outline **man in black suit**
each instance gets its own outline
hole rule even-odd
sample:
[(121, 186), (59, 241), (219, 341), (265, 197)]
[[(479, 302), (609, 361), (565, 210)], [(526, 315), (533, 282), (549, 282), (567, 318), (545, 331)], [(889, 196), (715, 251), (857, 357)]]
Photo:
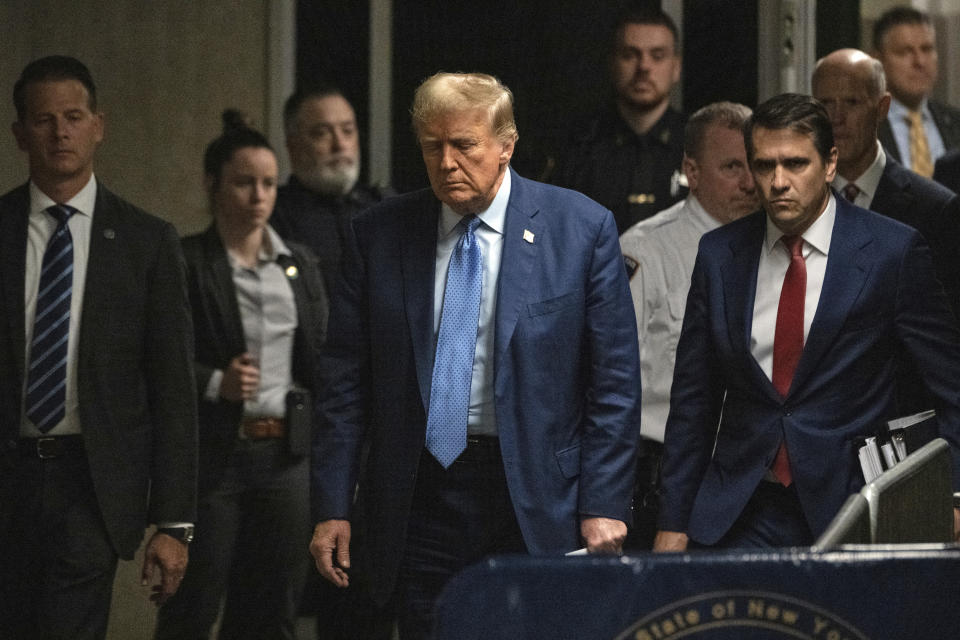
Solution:
[(960, 191), (960, 149), (949, 153), (940, 158), (935, 165), (934, 180), (942, 184), (956, 193)]
[[(878, 128), (886, 116), (892, 96), (886, 91), (883, 67), (879, 61), (858, 50), (841, 48), (819, 60), (812, 76), (812, 94), (825, 105), (830, 116), (839, 155), (837, 173), (832, 185), (838, 192), (854, 203), (900, 221), (917, 229), (930, 244), (937, 274), (947, 293), (955, 315), (960, 316), (960, 255), (956, 248), (960, 245), (960, 198), (946, 188), (907, 169), (887, 154), (877, 139)], [(900, 394), (900, 408), (903, 413), (929, 408), (929, 403), (915, 376), (905, 375), (899, 386), (907, 389)]]
[[(938, 59), (935, 42), (935, 33), (929, 15), (910, 7), (898, 6), (887, 11), (876, 22), (873, 33), (874, 54), (883, 65), (892, 98), (888, 114), (881, 122), (879, 138), (887, 153), (906, 167), (928, 178), (932, 175), (935, 161), (949, 150), (960, 148), (960, 110), (943, 103), (930, 99), (938, 74)], [(911, 132), (911, 126), (916, 127), (916, 137)], [(912, 126), (911, 119), (917, 119)]]
[(0, 511), (0, 576), (0, 616), (4, 632), (16, 638), (100, 638), (105, 635), (117, 558), (131, 559), (149, 522), (161, 527), (147, 542), (142, 578), (146, 583), (159, 568), (161, 581), (151, 598), (161, 602), (176, 590), (186, 566), (195, 508), (197, 426), (192, 380), (192, 331), (187, 299), (183, 258), (174, 228), (115, 196), (93, 177), (94, 153), (103, 136), (103, 115), (97, 111), (95, 86), (87, 68), (74, 58), (55, 55), (29, 63), (13, 89), (18, 118), (12, 126), (18, 145), (29, 157), (30, 181), (0, 198)]

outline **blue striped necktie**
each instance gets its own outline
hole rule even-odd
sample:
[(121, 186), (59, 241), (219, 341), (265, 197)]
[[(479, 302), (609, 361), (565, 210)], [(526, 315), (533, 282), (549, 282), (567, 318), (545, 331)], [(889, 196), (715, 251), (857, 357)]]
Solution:
[(27, 381), (26, 404), (26, 415), (42, 433), (46, 433), (63, 419), (65, 412), (66, 375), (73, 274), (73, 244), (67, 222), (75, 210), (65, 205), (55, 205), (45, 210), (58, 221), (56, 230), (49, 240), (43, 258), (38, 291)]
[(466, 227), (452, 253), (448, 270), (433, 372), (426, 435), (426, 447), (445, 469), (449, 467), (464, 450), (467, 442), (467, 426), (473, 365), (476, 344), (482, 285), (482, 254), (474, 234), (481, 221), (475, 216), (467, 216), (459, 224)]

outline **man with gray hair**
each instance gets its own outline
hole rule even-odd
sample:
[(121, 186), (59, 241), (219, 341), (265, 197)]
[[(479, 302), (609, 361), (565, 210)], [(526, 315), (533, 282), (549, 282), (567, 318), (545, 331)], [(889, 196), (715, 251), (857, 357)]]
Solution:
[(686, 199), (633, 226), (620, 236), (620, 242), (630, 279), (639, 336), (642, 392), (641, 425), (643, 452), (638, 462), (634, 523), (627, 545), (632, 548), (650, 549), (656, 532), (657, 490), (660, 456), (669, 406), (676, 348), (681, 329), (688, 290), (700, 239), (704, 233), (759, 209), (759, 202), (747, 163), (742, 128), (752, 112), (745, 105), (719, 101), (701, 108), (688, 121), (685, 128), (683, 169), (691, 191)]
[(359, 133), (354, 109), (340, 90), (332, 86), (319, 86), (299, 90), (289, 97), (284, 108), (284, 122), (287, 148), (293, 172), (288, 182), (279, 189), (271, 224), (281, 237), (304, 243), (317, 255), (328, 292), (335, 282), (345, 236), (351, 217), (379, 201), (392, 192), (359, 183), (360, 167)]
[[(812, 78), (812, 94), (824, 104), (830, 117), (838, 152), (837, 173), (831, 184), (837, 192), (853, 203), (909, 225), (918, 230), (930, 244), (937, 275), (944, 287), (955, 315), (960, 314), (960, 269), (960, 198), (941, 185), (908, 170), (889, 154), (878, 140), (878, 131), (887, 116), (892, 97), (886, 90), (884, 69), (879, 61), (856, 49), (840, 49), (829, 54), (817, 62)], [(898, 395), (901, 412), (905, 414), (930, 408), (932, 403), (911, 367), (901, 378)]]
[[(317, 523), (310, 550), (322, 575), (335, 584), (346, 587), (352, 560), (366, 561), (373, 600), (395, 605), (403, 639), (429, 636), (433, 604), (450, 576), (491, 553), (557, 554), (584, 547), (590, 552), (617, 553), (627, 533), (638, 437), (638, 347), (629, 290), (612, 213), (580, 194), (520, 178), (509, 166), (517, 137), (511, 92), (491, 75), (438, 73), (425, 81), (414, 94), (413, 120), (431, 187), (389, 200), (354, 218), (340, 287), (335, 291), (324, 363), (323, 424), (313, 451), (313, 495)], [(358, 498), (366, 517), (366, 559), (350, 557), (352, 502), (364, 442), (370, 447)]]

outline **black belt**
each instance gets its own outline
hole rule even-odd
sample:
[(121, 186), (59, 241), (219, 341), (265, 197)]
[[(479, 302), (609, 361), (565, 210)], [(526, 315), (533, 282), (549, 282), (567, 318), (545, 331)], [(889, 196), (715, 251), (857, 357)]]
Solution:
[(69, 456), (76, 456), (84, 453), (83, 435), (67, 435), (65, 436), (48, 436), (37, 438), (20, 438), (18, 445), (18, 449), (21, 455), (28, 458), (51, 459)]
[(499, 439), (495, 436), (467, 435), (467, 446), (463, 453), (457, 458), (457, 462), (485, 462), (498, 461), (500, 458), (500, 452)]

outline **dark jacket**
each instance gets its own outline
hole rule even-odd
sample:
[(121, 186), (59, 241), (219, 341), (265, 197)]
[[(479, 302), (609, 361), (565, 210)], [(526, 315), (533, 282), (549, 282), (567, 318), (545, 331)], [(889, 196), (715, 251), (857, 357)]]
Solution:
[(576, 128), (567, 146), (560, 155), (556, 174), (552, 181), (556, 185), (579, 191), (612, 211), (620, 234), (637, 222), (653, 215), (685, 197), (687, 190), (680, 185), (685, 117), (669, 107), (659, 121), (644, 136), (637, 136), (612, 107)]
[[(188, 283), (196, 336), (196, 395), (199, 399), (200, 427), (200, 494), (217, 483), (237, 436), (243, 410), (242, 404), (221, 399), (213, 403), (203, 397), (214, 369), (225, 369), (233, 358), (247, 351), (232, 273), (226, 251), (214, 225), (202, 233), (182, 240), (188, 271)], [(318, 354), (325, 338), (328, 311), (326, 291), (314, 258), (304, 246), (289, 242), (287, 246), (294, 256), (281, 256), (281, 265), (297, 267), (288, 271), (288, 279), (294, 294), (298, 318), (293, 354), (293, 377), (296, 384), (310, 391), (315, 398), (319, 391)], [(290, 455), (301, 456), (309, 453), (311, 433), (305, 430), (288, 432), (287, 441)]]
[[(960, 110), (946, 104), (931, 100), (927, 102), (931, 114), (944, 143), (945, 149), (949, 151), (960, 148)], [(904, 155), (897, 146), (888, 119), (884, 119), (880, 125), (878, 136), (886, 152), (896, 160), (902, 163)]]
[[(195, 521), (196, 511), (197, 416), (192, 384), (193, 341), (181, 249), (174, 227), (121, 199), (98, 183), (90, 240), (79, 340), (77, 389), (83, 439), (96, 498), (111, 542), (119, 556), (132, 559), (148, 523)], [(17, 455), (25, 361), (24, 288), (30, 193), (26, 183), (0, 198), (0, 479), (0, 513), (12, 514), (7, 501), (16, 501), (16, 479), (4, 458)]]
[(275, 208), (269, 223), (281, 237), (304, 245), (316, 255), (328, 292), (332, 291), (337, 279), (344, 242), (352, 217), (390, 195), (392, 191), (357, 184), (347, 195), (337, 197), (321, 194), (308, 189), (295, 176), (291, 176), (287, 184), (279, 188)]

